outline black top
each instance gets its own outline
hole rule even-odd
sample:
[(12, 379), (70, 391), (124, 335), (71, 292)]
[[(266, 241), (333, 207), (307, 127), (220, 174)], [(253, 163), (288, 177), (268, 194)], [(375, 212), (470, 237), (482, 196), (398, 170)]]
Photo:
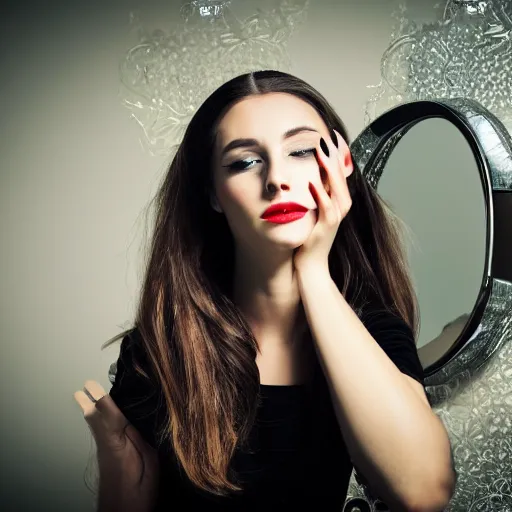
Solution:
[[(169, 448), (158, 448), (161, 474), (158, 505), (155, 511), (176, 512), (184, 510), (230, 511), (279, 510), (284, 512), (311, 507), (325, 512), (342, 510), (346, 497), (349, 480), (353, 467), (334, 413), (325, 378), (321, 372), (317, 372), (313, 392), (308, 394), (306, 385), (279, 386), (275, 385), (260, 385), (261, 403), (249, 442), (252, 455), (238, 450), (232, 461), (232, 467), (244, 483), (244, 492), (232, 497), (218, 497), (198, 489), (188, 479)], [(128, 419), (156, 449), (155, 433), (163, 417), (162, 403), (148, 381), (135, 373), (132, 363), (134, 356), (139, 363), (144, 360), (139, 332), (135, 331), (122, 340), (116, 376), (110, 395)], [(363, 322), (370, 333), (400, 370), (423, 384), (423, 372), (411, 331), (404, 321), (383, 310), (364, 315)]]

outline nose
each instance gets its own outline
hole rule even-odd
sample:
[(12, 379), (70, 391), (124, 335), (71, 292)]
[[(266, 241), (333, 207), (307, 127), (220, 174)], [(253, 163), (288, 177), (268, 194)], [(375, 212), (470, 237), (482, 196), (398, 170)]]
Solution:
[(264, 186), (266, 194), (275, 195), (279, 190), (286, 191), (290, 191), (290, 180), (285, 170), (285, 164), (277, 165), (274, 163), (269, 163), (266, 174), (265, 179)]

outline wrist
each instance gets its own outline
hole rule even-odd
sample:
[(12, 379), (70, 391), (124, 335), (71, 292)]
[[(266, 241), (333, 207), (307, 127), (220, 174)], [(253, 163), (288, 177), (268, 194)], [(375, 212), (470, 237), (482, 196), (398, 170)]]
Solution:
[(295, 267), (299, 279), (311, 279), (330, 280), (331, 278), (329, 268), (327, 262), (323, 264), (315, 261), (305, 260), (300, 260), (296, 262)]

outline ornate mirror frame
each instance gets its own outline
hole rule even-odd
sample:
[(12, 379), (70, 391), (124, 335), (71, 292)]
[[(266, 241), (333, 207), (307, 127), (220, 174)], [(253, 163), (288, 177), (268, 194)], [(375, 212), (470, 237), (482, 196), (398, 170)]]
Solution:
[[(450, 435), (458, 477), (457, 490), (450, 504), (450, 511), (504, 510), (504, 500), (512, 500), (512, 465), (501, 462), (512, 460), (512, 307), (512, 139), (506, 128), (495, 116), (476, 101), (464, 98), (408, 102), (386, 112), (364, 129), (351, 145), (353, 159), (370, 184), (376, 188), (391, 153), (401, 139), (413, 126), (428, 118), (444, 118), (459, 129), (472, 149), (479, 169), (485, 203), (486, 225), (486, 240), (485, 263), (480, 290), (467, 323), (454, 344), (444, 356), (425, 369), (426, 392), (433, 409), (443, 420)], [(386, 510), (353, 475), (344, 511), (360, 510), (365, 511)], [(460, 183), (461, 194), (465, 183)]]

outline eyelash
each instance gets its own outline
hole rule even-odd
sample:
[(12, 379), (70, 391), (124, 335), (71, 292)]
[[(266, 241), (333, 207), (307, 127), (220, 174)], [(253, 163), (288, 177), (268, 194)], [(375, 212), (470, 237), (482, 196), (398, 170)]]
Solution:
[[(248, 165), (255, 162), (262, 162), (262, 159), (246, 159), (237, 161), (227, 166), (230, 170), (235, 171), (240, 171), (249, 169)], [(314, 147), (309, 149), (299, 150), (290, 153), (290, 155), (299, 158), (306, 158), (315, 153)]]

